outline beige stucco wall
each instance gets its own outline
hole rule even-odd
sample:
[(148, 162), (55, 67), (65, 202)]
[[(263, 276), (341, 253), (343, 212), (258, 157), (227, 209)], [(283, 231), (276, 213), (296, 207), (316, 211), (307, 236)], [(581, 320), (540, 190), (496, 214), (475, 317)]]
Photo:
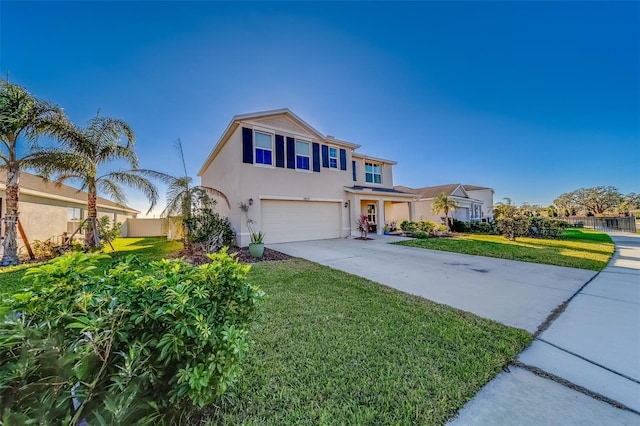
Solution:
[[(86, 210), (86, 204), (80, 201), (76, 202), (64, 200), (52, 199), (21, 192), (19, 204), (20, 221), (27, 237), (32, 244), (35, 240), (43, 241), (51, 239), (57, 242), (61, 241), (62, 232), (71, 233), (77, 229), (79, 222), (67, 221), (67, 208), (71, 207)], [(107, 215), (112, 221), (115, 213), (120, 218), (135, 215), (119, 210), (99, 207), (99, 216)], [(2, 216), (4, 216), (6, 209), (6, 196), (4, 191), (0, 191), (0, 198), (2, 198)], [(19, 250), (24, 253), (26, 252), (22, 238), (18, 234), (18, 242)], [(84, 218), (87, 213), (83, 213)]]
[[(350, 179), (350, 184), (363, 186), (378, 187), (393, 188), (393, 165), (385, 163), (382, 164), (382, 174), (381, 172), (382, 184), (367, 183), (365, 179), (365, 162), (376, 162), (373, 160), (366, 160), (357, 156), (348, 159), (348, 168)], [(353, 179), (351, 165), (352, 165), (351, 160), (356, 160), (356, 182), (353, 182)]]
[[(215, 210), (223, 216), (228, 216), (236, 234), (238, 245), (245, 246), (249, 241), (249, 232), (247, 226), (247, 217), (254, 221), (256, 230), (261, 230), (261, 200), (274, 199), (310, 201), (333, 201), (343, 203), (348, 199), (343, 187), (354, 185), (351, 170), (351, 151), (347, 149), (347, 171), (322, 168), (320, 172), (313, 172), (242, 163), (242, 127), (254, 127), (250, 121), (239, 126), (211, 164), (201, 176), (202, 185), (216, 188), (227, 194), (232, 208), (227, 207), (223, 200), (219, 200)], [(311, 142), (326, 143), (308, 134), (293, 133), (279, 129), (270, 131), (284, 136), (295, 137)], [(341, 212), (341, 236), (346, 236), (350, 232), (349, 221), (349, 209), (342, 207)], [(239, 202), (248, 203), (249, 198), (254, 200), (247, 213), (242, 212), (238, 206)], [(265, 131), (263, 127), (255, 127)], [(275, 164), (275, 151), (273, 157)]]
[(166, 227), (163, 226), (164, 219), (158, 218), (139, 219), (129, 218), (126, 221), (126, 237), (144, 237), (161, 236), (166, 235)]
[(409, 203), (388, 203), (385, 207), (387, 219), (388, 224), (393, 221), (397, 222), (398, 227), (403, 220), (409, 220), (410, 214), (410, 208)]

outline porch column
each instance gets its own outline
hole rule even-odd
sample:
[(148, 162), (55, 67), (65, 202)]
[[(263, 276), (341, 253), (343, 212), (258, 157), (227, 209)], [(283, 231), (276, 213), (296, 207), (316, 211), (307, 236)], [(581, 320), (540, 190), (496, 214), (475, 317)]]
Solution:
[(415, 211), (415, 202), (413, 201), (409, 201), (409, 221), (415, 221), (416, 214)]
[(385, 215), (384, 206), (384, 200), (380, 199), (377, 202), (377, 211), (378, 209), (377, 216), (378, 214), (377, 222), (378, 220), (377, 233), (378, 235), (382, 235), (385, 222), (385, 218), (384, 213)]

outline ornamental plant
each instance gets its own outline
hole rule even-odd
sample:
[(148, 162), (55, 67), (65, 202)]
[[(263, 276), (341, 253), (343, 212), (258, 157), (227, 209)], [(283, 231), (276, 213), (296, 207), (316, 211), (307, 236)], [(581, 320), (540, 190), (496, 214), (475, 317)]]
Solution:
[(102, 254), (71, 253), (28, 271), (25, 277), (30, 289), (12, 296), (0, 304), (0, 418), (3, 424), (81, 424), (102, 425), (131, 424), (178, 424), (188, 420), (198, 409), (215, 403), (226, 396), (241, 372), (241, 365), (249, 347), (247, 330), (264, 292), (247, 281), (248, 266), (241, 265), (224, 250), (210, 256), (211, 263), (194, 267), (181, 260), (163, 260), (143, 266), (133, 255), (99, 274), (96, 264), (109, 257)]

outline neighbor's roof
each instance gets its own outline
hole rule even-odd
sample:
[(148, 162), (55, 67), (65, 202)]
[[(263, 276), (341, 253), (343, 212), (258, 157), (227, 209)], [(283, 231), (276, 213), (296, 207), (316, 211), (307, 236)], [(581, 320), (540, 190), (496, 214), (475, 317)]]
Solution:
[(420, 195), (421, 198), (433, 198), (444, 192), (448, 195), (452, 195), (452, 194), (461, 184), (447, 184), (443, 185), (429, 187), (417, 188), (412, 188), (396, 186), (395, 188), (399, 190), (409, 192), (415, 194)]
[(468, 191), (481, 190), (493, 190), (492, 188), (480, 186), (470, 185), (463, 184), (464, 189)]
[(198, 176), (201, 176), (218, 154), (229, 138), (238, 127), (241, 121), (247, 121), (282, 115), (286, 116), (320, 140), (326, 143), (336, 144), (354, 150), (360, 147), (360, 145), (337, 139), (331, 136), (325, 136), (309, 124), (303, 120), (287, 108), (278, 109), (251, 113), (235, 115), (227, 127), (198, 172)]
[(415, 188), (411, 188), (404, 186), (395, 186), (394, 188), (398, 190), (415, 194), (420, 195), (420, 197), (425, 199), (434, 198), (444, 192), (449, 196), (453, 195), (456, 189), (460, 186), (465, 194), (467, 190), (479, 190), (488, 189), (493, 191), (492, 188), (455, 183), (453, 184), (448, 184), (429, 187)]
[[(56, 185), (56, 183), (51, 181), (47, 182), (40, 177), (24, 171), (20, 171), (20, 181), (19, 185), (21, 194), (36, 196), (64, 201), (68, 201), (74, 204), (87, 204), (87, 193), (67, 185)], [(140, 211), (124, 206), (102, 197), (97, 197), (97, 203), (98, 207), (106, 207), (112, 209), (117, 209), (132, 213), (140, 213)], [(6, 190), (6, 168), (0, 168), (0, 190)]]

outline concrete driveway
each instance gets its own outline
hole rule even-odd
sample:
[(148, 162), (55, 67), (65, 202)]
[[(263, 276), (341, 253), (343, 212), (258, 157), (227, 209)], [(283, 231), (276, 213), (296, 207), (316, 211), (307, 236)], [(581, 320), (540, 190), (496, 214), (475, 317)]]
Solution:
[(554, 309), (568, 299), (596, 273), (590, 271), (444, 252), (387, 244), (403, 238), (377, 236), (376, 240), (366, 241), (351, 239), (340, 239), (274, 244), (267, 247), (293, 256), (304, 258), (340, 270), (367, 278), (390, 287), (440, 303), (448, 305), (511, 326), (534, 332)]

